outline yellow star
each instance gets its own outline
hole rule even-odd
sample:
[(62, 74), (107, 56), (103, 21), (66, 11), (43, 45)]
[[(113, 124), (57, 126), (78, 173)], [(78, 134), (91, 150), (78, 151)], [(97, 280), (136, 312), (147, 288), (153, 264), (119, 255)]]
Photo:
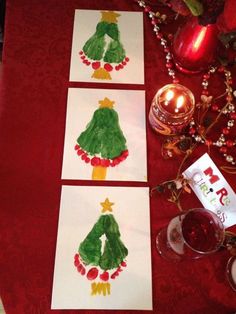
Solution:
[(112, 210), (111, 206), (115, 204), (111, 202), (110, 202), (108, 198), (106, 198), (105, 201), (100, 203), (102, 207), (102, 211), (103, 213), (107, 211), (113, 212), (112, 211)]
[(116, 102), (112, 101), (106, 97), (105, 96), (104, 100), (100, 100), (99, 103), (100, 104), (99, 108), (108, 108), (112, 109), (113, 108), (113, 104)]
[(101, 11), (102, 16), (101, 21), (102, 21), (110, 23), (116, 23), (118, 22), (117, 17), (121, 16), (119, 15), (121, 14), (118, 14), (113, 11)]

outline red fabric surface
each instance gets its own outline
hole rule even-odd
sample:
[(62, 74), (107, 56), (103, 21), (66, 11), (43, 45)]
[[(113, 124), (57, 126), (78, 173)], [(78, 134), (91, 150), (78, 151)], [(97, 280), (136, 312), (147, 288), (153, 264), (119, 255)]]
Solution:
[[(61, 187), (62, 184), (93, 185), (112, 185), (151, 186), (174, 177), (177, 171), (180, 160), (163, 161), (160, 150), (162, 138), (154, 134), (147, 123), (148, 161), (148, 183), (134, 183), (75, 181), (60, 181), (63, 152), (67, 90), (69, 86), (132, 89), (146, 89), (146, 108), (148, 113), (151, 100), (158, 88), (170, 82), (164, 63), (165, 57), (152, 31), (152, 27), (148, 18), (144, 15), (145, 37), (145, 86), (108, 84), (69, 83), (69, 71), (74, 9), (98, 9), (138, 11), (142, 10), (132, 1), (116, 0), (108, 1), (98, 0), (94, 1), (78, 0), (7, 0), (4, 57), (1, 78), (0, 118), (0, 187), (1, 193), (0, 202), (1, 206), (0, 233), (0, 293), (7, 313), (14, 314), (28, 313), (33, 314), (62, 313), (60, 310), (51, 311), (50, 307)], [(175, 206), (166, 201), (165, 197), (154, 195), (151, 199), (151, 234), (153, 285), (153, 313), (217, 314), (224, 313), (232, 314), (236, 312), (236, 296), (227, 283), (225, 276), (225, 269), (229, 254), (223, 251), (196, 261), (187, 261), (175, 264), (164, 260), (158, 254), (155, 247), (155, 237), (159, 229), (164, 226), (178, 211)], [(190, 77), (179, 75), (183, 84), (190, 88), (198, 96), (200, 89), (200, 74)], [(193, 194), (185, 197), (185, 206), (192, 207), (200, 205)], [(200, 147), (190, 159), (189, 165), (206, 150)], [(213, 151), (211, 156), (219, 167), (223, 162), (219, 155)], [(235, 190), (236, 182), (233, 175), (223, 174)], [(93, 313), (97, 311), (89, 311), (69, 310), (65, 313)], [(216, 79), (214, 89), (218, 90), (223, 83)], [(101, 310), (97, 313), (108, 313)], [(133, 311), (122, 311), (128, 313)]]

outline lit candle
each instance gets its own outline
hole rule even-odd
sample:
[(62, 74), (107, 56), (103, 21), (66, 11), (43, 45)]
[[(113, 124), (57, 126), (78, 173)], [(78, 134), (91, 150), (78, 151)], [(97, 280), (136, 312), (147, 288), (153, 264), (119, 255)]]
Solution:
[(194, 110), (195, 103), (193, 94), (190, 90), (183, 86), (179, 84), (170, 84), (161, 88), (156, 94), (152, 102), (149, 115), (149, 119), (150, 123), (154, 130), (162, 134), (167, 135), (172, 135), (181, 133), (191, 120)]

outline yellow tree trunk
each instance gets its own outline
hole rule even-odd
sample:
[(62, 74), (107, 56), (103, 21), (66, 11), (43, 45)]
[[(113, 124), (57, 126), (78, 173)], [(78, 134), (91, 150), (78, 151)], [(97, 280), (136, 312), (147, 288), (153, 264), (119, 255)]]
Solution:
[(94, 180), (105, 180), (106, 178), (107, 167), (98, 166), (94, 166), (96, 167), (93, 167), (92, 178)]

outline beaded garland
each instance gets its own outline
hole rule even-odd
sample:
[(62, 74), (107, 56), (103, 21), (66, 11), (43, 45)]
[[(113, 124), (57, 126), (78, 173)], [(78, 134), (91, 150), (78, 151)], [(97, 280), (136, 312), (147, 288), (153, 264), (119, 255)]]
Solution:
[(201, 97), (202, 102), (197, 105), (198, 110), (202, 107), (207, 106), (206, 111), (210, 108), (214, 112), (218, 113), (216, 121), (222, 116), (220, 115), (225, 115), (228, 119), (226, 126), (222, 128), (220, 136), (214, 141), (206, 137), (204, 133), (202, 134), (198, 132), (198, 129), (201, 129), (201, 124), (197, 124), (193, 119), (190, 123), (189, 133), (193, 138), (196, 142), (205, 144), (209, 147), (213, 145), (219, 148), (219, 152), (222, 153), (226, 161), (234, 165), (236, 164), (235, 160), (231, 154), (227, 154), (228, 150), (236, 145), (236, 140), (228, 139), (227, 141), (226, 136), (230, 134), (230, 132), (234, 125), (236, 117), (235, 106), (232, 102), (233, 98), (232, 79), (231, 72), (227, 70), (223, 67), (218, 67), (218, 72), (224, 73), (226, 89), (225, 96), (226, 103), (221, 110), (216, 102), (212, 104), (213, 97), (209, 96), (208, 87), (209, 83), (208, 81), (211, 75), (217, 71), (217, 68), (211, 67), (207, 73), (203, 75), (203, 79), (202, 83), (203, 89)]
[[(236, 140), (226, 139), (226, 135), (229, 135), (231, 130), (235, 124), (236, 114), (233, 102), (233, 98), (236, 97), (236, 92), (232, 88), (232, 76), (230, 71), (223, 66), (215, 67), (211, 66), (207, 72), (203, 75), (202, 84), (203, 89), (201, 93), (200, 101), (197, 108), (200, 112), (202, 106), (206, 109), (205, 114), (210, 107), (212, 111), (218, 113), (216, 121), (223, 115), (227, 116), (228, 120), (226, 125), (222, 130), (220, 135), (217, 140), (214, 141), (209, 138), (206, 138), (206, 133), (210, 130), (207, 128), (202, 132), (202, 127), (200, 123), (193, 120), (190, 122), (188, 134), (194, 139), (196, 143), (201, 143), (207, 145), (208, 147), (215, 146), (219, 148), (219, 152), (223, 155), (226, 161), (234, 166), (236, 165), (236, 159), (230, 154), (228, 154), (228, 149), (236, 146)], [(160, 44), (163, 48), (166, 55), (166, 67), (169, 75), (172, 79), (173, 83), (179, 83), (179, 79), (177, 78), (171, 50), (168, 41), (172, 39), (173, 35), (169, 34), (166, 38), (160, 28), (161, 24), (166, 23), (167, 18), (166, 14), (162, 14), (159, 12), (153, 12), (150, 6), (146, 5), (145, 0), (134, 0), (138, 5), (144, 9), (151, 21), (155, 35)], [(226, 103), (221, 110), (216, 103), (212, 103), (213, 96), (209, 96), (208, 86), (211, 75), (216, 72), (225, 74), (225, 82), (226, 87), (225, 97)]]

